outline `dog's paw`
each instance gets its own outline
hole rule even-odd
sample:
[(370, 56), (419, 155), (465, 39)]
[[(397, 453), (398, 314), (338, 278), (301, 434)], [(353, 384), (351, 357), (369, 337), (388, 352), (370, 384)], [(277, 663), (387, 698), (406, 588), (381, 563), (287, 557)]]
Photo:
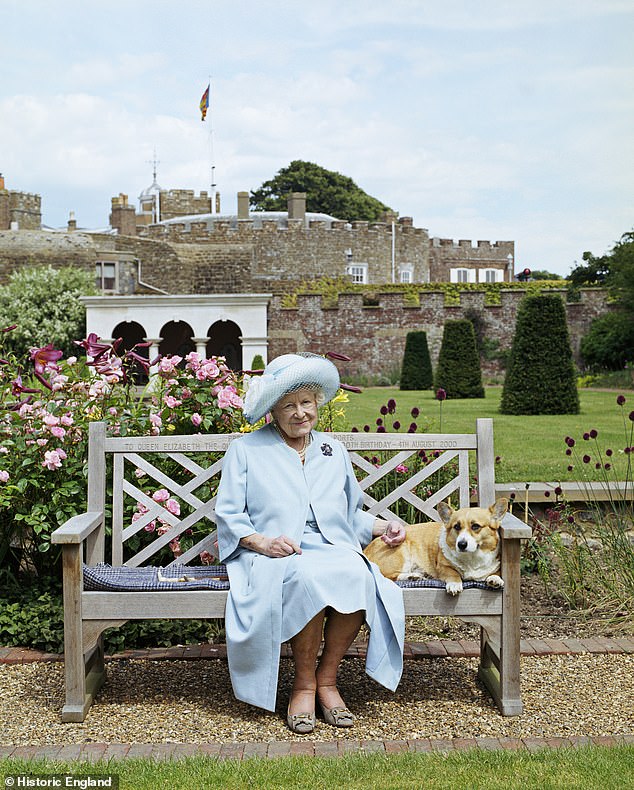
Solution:
[(455, 582), (457, 581), (447, 581), (446, 584), (446, 592), (453, 596), (460, 594), (463, 590), (463, 586), (461, 581)]
[(499, 576), (494, 574), (486, 577), (485, 583), (490, 587), (498, 589), (502, 589), (504, 586), (504, 580)]

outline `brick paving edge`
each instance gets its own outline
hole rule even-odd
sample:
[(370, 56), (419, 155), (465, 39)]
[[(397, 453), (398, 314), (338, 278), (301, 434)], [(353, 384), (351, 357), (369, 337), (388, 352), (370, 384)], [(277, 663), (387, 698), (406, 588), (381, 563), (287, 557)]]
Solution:
[[(521, 640), (521, 656), (541, 656), (559, 654), (627, 654), (634, 653), (634, 638), (629, 637), (617, 638), (596, 637), (591, 639), (579, 639), (551, 640), (531, 639)], [(226, 659), (226, 646), (222, 644), (202, 644), (163, 648), (131, 649), (107, 656), (105, 660), (195, 660), (215, 658)], [(467, 641), (434, 640), (425, 642), (406, 642), (404, 650), (404, 659), (411, 660), (427, 658), (477, 657), (479, 653), (479, 643)], [(14, 664), (55, 661), (63, 661), (63, 654), (49, 653), (22, 647), (0, 647), (0, 664)], [(354, 643), (345, 657), (352, 658), (365, 658), (366, 643)], [(290, 656), (289, 645), (281, 645), (281, 656)]]
[(272, 759), (293, 756), (324, 757), (337, 757), (349, 754), (367, 754), (378, 753), (386, 755), (405, 753), (443, 753), (474, 750), (492, 751), (505, 750), (535, 752), (545, 749), (580, 748), (587, 746), (615, 747), (620, 746), (634, 746), (634, 733), (614, 736), (572, 736), (568, 737), (484, 738), (425, 739), (372, 741), (365, 740), (305, 741), (276, 741), (264, 743), (218, 743), (196, 744), (187, 743), (131, 744), (99, 743), (51, 746), (0, 746), (0, 759), (23, 759), (44, 758), (61, 761), (91, 763), (102, 761), (141, 758), (160, 760), (171, 760), (205, 756), (220, 760), (243, 760), (253, 758)]

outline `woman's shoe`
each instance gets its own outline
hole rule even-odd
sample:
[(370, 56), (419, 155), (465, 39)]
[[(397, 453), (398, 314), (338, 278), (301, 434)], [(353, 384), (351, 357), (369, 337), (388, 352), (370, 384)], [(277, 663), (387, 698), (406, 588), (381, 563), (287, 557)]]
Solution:
[(316, 718), (314, 713), (303, 713), (291, 714), (287, 709), (287, 724), (290, 730), (298, 734), (310, 734), (315, 729)]
[(346, 728), (353, 726), (355, 718), (351, 711), (345, 707), (335, 707), (330, 709), (326, 708), (320, 701), (320, 705), (325, 721), (332, 726)]

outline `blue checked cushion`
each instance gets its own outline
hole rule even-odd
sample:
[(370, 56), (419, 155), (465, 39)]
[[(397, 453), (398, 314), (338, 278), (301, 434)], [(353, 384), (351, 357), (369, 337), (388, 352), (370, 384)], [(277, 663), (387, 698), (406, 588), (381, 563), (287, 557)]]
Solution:
[[(84, 565), (84, 590), (89, 591), (162, 591), (185, 590), (229, 590), (229, 585), (225, 565), (201, 566), (173, 565), (165, 568), (145, 567), (112, 566), (104, 562), (93, 566)], [(159, 581), (159, 570), (162, 577), (174, 578), (174, 581)], [(194, 581), (177, 581), (184, 576), (194, 578)]]
[[(229, 590), (229, 583), (225, 565), (202, 566), (173, 565), (166, 568), (117, 566), (101, 563), (94, 566), (84, 565), (84, 590), (89, 591), (162, 591), (185, 590)], [(436, 579), (397, 581), (401, 588), (435, 588), (444, 589), (445, 583)], [(464, 589), (472, 588), (489, 589), (484, 582), (463, 581)], [(174, 581), (159, 581), (159, 570), (162, 577), (174, 578)], [(177, 581), (184, 577), (192, 577), (194, 581)]]

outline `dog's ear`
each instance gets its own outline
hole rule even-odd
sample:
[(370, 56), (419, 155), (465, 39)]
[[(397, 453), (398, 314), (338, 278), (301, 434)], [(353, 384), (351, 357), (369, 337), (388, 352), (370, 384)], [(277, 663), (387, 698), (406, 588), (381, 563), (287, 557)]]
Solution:
[(450, 505), (443, 501), (442, 501), (435, 507), (445, 525), (448, 524), (454, 512), (453, 508)]
[(491, 507), (490, 505), (489, 511), (494, 519), (498, 521), (502, 518), (507, 511), (509, 502), (508, 499), (502, 497), (497, 500)]

